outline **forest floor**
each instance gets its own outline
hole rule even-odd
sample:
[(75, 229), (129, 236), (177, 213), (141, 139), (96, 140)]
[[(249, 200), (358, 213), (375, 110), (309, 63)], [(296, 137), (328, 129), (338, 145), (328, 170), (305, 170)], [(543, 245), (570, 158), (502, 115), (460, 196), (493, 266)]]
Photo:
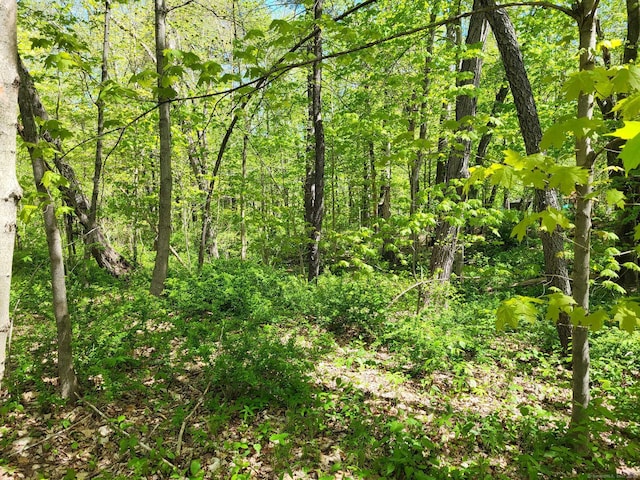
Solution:
[[(487, 312), (475, 306), (466, 317), (454, 307), (436, 330), (434, 318), (427, 314), (405, 323), (393, 317), (387, 323), (394, 335), (367, 342), (355, 335), (335, 335), (312, 319), (281, 319), (255, 329), (246, 323), (227, 325), (230, 341), (223, 328), (209, 341), (213, 349), (204, 349), (203, 321), (180, 320), (177, 313), (151, 305), (147, 309), (135, 305), (120, 314), (125, 321), (107, 330), (102, 315), (93, 315), (96, 304), (85, 306), (87, 338), (92, 337), (95, 356), (85, 348), (78, 361), (83, 367), (84, 396), (73, 406), (64, 405), (55, 395), (55, 359), (50, 324), (41, 317), (25, 315), (16, 322), (14, 349), (23, 351), (9, 364), (13, 386), (3, 393), (0, 410), (0, 479), (110, 479), (114, 478), (269, 479), (434, 478), (640, 478), (638, 407), (640, 373), (634, 359), (623, 369), (612, 370), (615, 381), (605, 379), (606, 368), (596, 365), (591, 453), (580, 457), (570, 448), (566, 427), (570, 412), (570, 373), (559, 356), (546, 350), (542, 340), (514, 332), (496, 334)], [(397, 340), (408, 324), (404, 345), (399, 349)], [(126, 295), (114, 296), (113, 304), (121, 308)], [(104, 329), (104, 341), (91, 336)], [(423, 334), (434, 328), (426, 342)], [(109, 350), (100, 342), (110, 342)]]

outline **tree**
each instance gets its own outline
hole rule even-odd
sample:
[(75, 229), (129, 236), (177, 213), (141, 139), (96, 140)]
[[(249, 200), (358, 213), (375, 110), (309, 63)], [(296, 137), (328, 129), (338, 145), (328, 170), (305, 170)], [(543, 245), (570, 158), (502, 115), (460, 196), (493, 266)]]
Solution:
[[(310, 145), (305, 188), (305, 219), (309, 227), (308, 267), (308, 281), (312, 281), (320, 274), (320, 258), (319, 243), (321, 235), (324, 214), (325, 152), (325, 144), (322, 111), (322, 40), (321, 29), (316, 25), (311, 52), (316, 59), (313, 63), (309, 79), (309, 114), (310, 130), (309, 141)], [(313, 16), (316, 23), (322, 18), (323, 0), (315, 0), (313, 6)]]
[[(72, 328), (67, 299), (64, 258), (62, 242), (57, 220), (54, 200), (45, 181), (45, 173), (51, 173), (43, 158), (43, 152), (48, 150), (46, 141), (38, 131), (37, 119), (46, 120), (46, 114), (39, 99), (32, 81), (19, 59), (19, 67), (21, 83), (18, 97), (22, 123), (21, 135), (28, 146), (36, 186), (41, 202), (50, 261), (54, 314), (56, 322), (58, 339), (58, 371), (62, 398), (73, 402), (79, 389), (73, 365), (73, 358), (71, 341), (72, 337)], [(56, 184), (48, 179), (47, 184)]]
[[(592, 193), (593, 171), (595, 156), (591, 136), (585, 134), (576, 137), (576, 166), (587, 171), (586, 181), (576, 186), (577, 194), (574, 245), (574, 281), (573, 296), (578, 306), (588, 313), (589, 309), (589, 291), (592, 217), (593, 198)], [(590, 358), (588, 333), (590, 326), (576, 325), (573, 332), (572, 345), (572, 365), (573, 405), (570, 425), (578, 432), (576, 443), (580, 450), (586, 451), (588, 438), (585, 431), (590, 394), (589, 376)], [(593, 70), (595, 66), (596, 33), (598, 0), (584, 0), (575, 5), (574, 10), (579, 32), (579, 45), (580, 51), (579, 66), (580, 72)], [(592, 119), (594, 106), (594, 96), (592, 92), (581, 91), (578, 96), (577, 118), (587, 122)]]
[(167, 9), (165, 0), (155, 0), (155, 27), (156, 49), (156, 61), (158, 80), (158, 95), (160, 154), (160, 184), (156, 256), (150, 290), (153, 295), (160, 295), (164, 289), (164, 285), (167, 275), (172, 227), (172, 220), (171, 216), (173, 176), (171, 161), (171, 152), (170, 89), (164, 76), (166, 40), (166, 23)]
[[(430, 270), (432, 275), (437, 275), (440, 280), (448, 281), (452, 273), (460, 226), (451, 224), (448, 220), (441, 220), (437, 228), (435, 241), (431, 257)], [(445, 179), (447, 183), (456, 179), (467, 178), (469, 174), (469, 162), (471, 155), (471, 142), (468, 136), (460, 135), (450, 152), (445, 169)], [(468, 123), (476, 114), (477, 96), (468, 94), (461, 94), (456, 97), (456, 120), (459, 126), (459, 133), (463, 134), (472, 128)], [(472, 85), (476, 90), (479, 86), (482, 61), (480, 56), (466, 58), (461, 62), (460, 73), (468, 76), (461, 76), (456, 86)], [(486, 21), (482, 13), (475, 13), (471, 16), (465, 45), (470, 46), (478, 44), (484, 45), (488, 30)], [(478, 8), (477, 1), (474, 5), (474, 10)]]
[[(515, 30), (505, 9), (496, 9), (494, 0), (480, 0), (480, 5), (488, 9), (485, 15), (490, 25), (500, 51), (507, 77), (518, 114), (518, 120), (527, 155), (540, 153), (540, 143), (542, 139), (542, 130), (532, 89), (517, 39)], [(545, 273), (550, 284), (556, 287), (565, 295), (571, 295), (571, 287), (568, 270), (564, 254), (564, 242), (560, 228), (556, 227), (552, 232), (541, 231), (544, 256)], [(539, 213), (551, 208), (559, 211), (558, 191), (550, 188), (538, 189), (535, 195), (535, 208)], [(568, 315), (563, 312), (557, 323), (558, 332), (563, 351), (568, 352), (571, 335), (571, 325)]]
[(10, 295), (13, 253), (16, 233), (16, 224), (17, 206), (22, 194), (16, 175), (16, 131), (18, 106), (17, 102), (19, 82), (17, 59), (17, 35), (16, 31), (17, 11), (17, 4), (15, 0), (0, 0), (0, 61), (0, 130), (0, 385), (4, 377), (7, 352), (7, 345), (11, 330), (10, 307)]
[[(83, 238), (84, 242), (99, 266), (114, 276), (119, 277), (125, 275), (131, 271), (132, 265), (117, 251), (113, 247), (107, 238), (96, 218), (92, 218), (90, 214), (91, 208), (91, 203), (84, 193), (83, 189), (72, 166), (60, 155), (54, 155), (53, 161), (58, 172), (68, 181), (58, 186), (62, 192), (66, 204), (73, 208), (77, 218), (83, 228)], [(49, 119), (46, 110), (40, 101), (32, 78), (25, 66), (21, 62), (20, 71), (21, 81), (31, 85), (30, 91), (38, 98), (38, 111), (37, 116), (45, 121)], [(52, 138), (48, 131), (43, 131), (42, 135), (43, 139), (51, 144), (57, 151), (62, 152), (62, 146), (59, 138)]]

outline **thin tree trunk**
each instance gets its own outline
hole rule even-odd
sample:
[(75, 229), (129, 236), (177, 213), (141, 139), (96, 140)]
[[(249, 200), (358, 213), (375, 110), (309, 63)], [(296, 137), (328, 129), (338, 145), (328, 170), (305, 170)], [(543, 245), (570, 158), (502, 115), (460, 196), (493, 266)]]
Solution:
[[(308, 209), (306, 213), (307, 221), (310, 226), (308, 252), (308, 281), (314, 281), (319, 275), (321, 262), (319, 244), (321, 235), (324, 212), (325, 154), (325, 144), (322, 114), (322, 40), (321, 29), (318, 28), (313, 38), (313, 54), (317, 60), (313, 63), (309, 89), (311, 98), (310, 118), (313, 134), (313, 169), (307, 177), (307, 185), (305, 192), (308, 198), (305, 204)], [(314, 20), (318, 23), (322, 16), (323, 0), (315, 0), (313, 7)]]
[(105, 9), (104, 16), (104, 26), (101, 71), (101, 84), (99, 96), (96, 103), (98, 113), (97, 124), (97, 135), (95, 159), (93, 182), (93, 188), (89, 213), (89, 218), (90, 222), (95, 223), (97, 218), (98, 205), (101, 177), (102, 179), (103, 157), (103, 144), (105, 103), (101, 96), (104, 87), (109, 78), (108, 71), (108, 59), (110, 46), (109, 41), (109, 33), (111, 13), (111, 0), (105, 0), (104, 5)]
[(242, 160), (241, 172), (242, 174), (242, 184), (240, 194), (240, 215), (241, 223), (240, 227), (241, 241), (241, 249), (240, 256), (242, 260), (247, 260), (247, 247), (248, 245), (246, 229), (246, 206), (245, 191), (246, 187), (247, 169), (248, 132), (243, 137)]
[(71, 341), (72, 335), (72, 326), (68, 308), (62, 240), (55, 213), (55, 205), (49, 191), (41, 181), (47, 168), (35, 145), (46, 140), (39, 134), (34, 106), (29, 100), (35, 97), (35, 92), (25, 91), (34, 86), (28, 82), (22, 82), (20, 86), (19, 104), (23, 126), (21, 134), (25, 142), (30, 145), (28, 149), (31, 159), (35, 183), (38, 193), (43, 200), (42, 208), (51, 268), (52, 289), (54, 313), (57, 327), (58, 343), (58, 372), (62, 397), (69, 401), (74, 401), (78, 388), (78, 382), (74, 371)]
[(18, 112), (18, 96), (19, 78), (17, 62), (17, 36), (16, 32), (17, 12), (17, 4), (15, 0), (0, 0), (0, 66), (0, 137), (0, 387), (4, 377), (6, 361), (8, 355), (7, 346), (11, 331), (10, 298), (13, 253), (17, 229), (16, 225), (17, 209), (22, 193), (16, 177), (16, 131)]
[[(585, 184), (577, 186), (577, 194), (574, 243), (574, 298), (578, 305), (588, 312), (589, 308), (590, 240), (591, 233), (593, 201), (591, 197), (592, 189), (594, 154), (590, 138), (586, 136), (576, 140), (576, 165), (588, 171), (588, 178)], [(588, 436), (586, 431), (588, 418), (587, 410), (590, 400), (589, 371), (590, 362), (588, 332), (588, 326), (575, 326), (573, 336), (573, 375), (572, 379), (573, 389), (573, 405), (571, 419), (571, 426), (576, 432), (575, 445), (578, 450), (587, 452)], [(577, 17), (580, 39), (580, 71), (593, 70), (595, 65), (597, 0), (584, 0), (577, 5)], [(594, 103), (594, 94), (581, 92), (578, 98), (577, 115), (579, 119), (592, 119)]]
[[(83, 229), (83, 238), (86, 245), (99, 266), (114, 276), (118, 277), (128, 274), (132, 268), (131, 264), (118, 252), (114, 249), (104, 234), (100, 225), (89, 218), (90, 202), (85, 195), (72, 167), (56, 155), (53, 160), (57, 170), (69, 183), (69, 187), (60, 187), (66, 204), (72, 207)], [(20, 95), (31, 95), (23, 101), (31, 106), (32, 111), (35, 116), (44, 120), (49, 118), (40, 100), (32, 78), (20, 60), (18, 65), (21, 84), (25, 84), (26, 88), (20, 90)], [(59, 139), (53, 139), (45, 131), (42, 138), (62, 151)]]
[[(539, 153), (542, 134), (536, 103), (513, 25), (505, 9), (487, 10), (486, 17), (490, 24), (500, 52), (509, 84), (517, 111), (520, 128), (528, 155)], [(564, 254), (564, 242), (561, 230), (557, 228), (552, 232), (540, 232), (543, 247), (545, 268), (545, 273), (550, 284), (561, 290), (566, 295), (571, 295), (571, 287), (566, 260)], [(534, 203), (536, 211), (540, 212), (549, 208), (561, 210), (557, 192), (551, 189), (536, 190)], [(557, 329), (563, 352), (568, 353), (572, 329), (568, 315), (563, 313), (557, 323)], [(495, 7), (495, 0), (481, 0), (482, 7)]]
[[(452, 272), (460, 227), (452, 224), (445, 220), (440, 220), (436, 230), (436, 236), (430, 263), (430, 271), (432, 275), (436, 275), (442, 281), (449, 281)], [(471, 153), (471, 141), (461, 137), (456, 140), (463, 148), (452, 148), (446, 165), (446, 181), (459, 178), (467, 178), (469, 174), (469, 164)], [(488, 26), (483, 14), (475, 14), (471, 16), (466, 42), (467, 46), (479, 43), (484, 45), (488, 30)], [(460, 69), (461, 74), (467, 72), (472, 73), (472, 78), (458, 82), (458, 86), (472, 84), (476, 89), (479, 85), (482, 62), (480, 57), (463, 59)], [(456, 99), (456, 119), (459, 123), (463, 118), (475, 116), (477, 100), (476, 96), (460, 95)], [(462, 126), (460, 131), (468, 131), (470, 127)], [(477, 8), (477, 0), (474, 4), (474, 9)]]
[[(167, 274), (170, 251), (170, 242), (172, 229), (171, 214), (172, 192), (171, 137), (170, 108), (169, 98), (161, 92), (158, 96), (160, 152), (160, 185), (158, 219), (158, 233), (156, 257), (150, 288), (150, 293), (157, 296), (163, 292)], [(158, 80), (158, 88), (162, 90), (162, 84), (164, 73), (164, 51), (166, 47), (166, 21), (167, 9), (165, 0), (155, 0), (155, 21), (156, 57)]]

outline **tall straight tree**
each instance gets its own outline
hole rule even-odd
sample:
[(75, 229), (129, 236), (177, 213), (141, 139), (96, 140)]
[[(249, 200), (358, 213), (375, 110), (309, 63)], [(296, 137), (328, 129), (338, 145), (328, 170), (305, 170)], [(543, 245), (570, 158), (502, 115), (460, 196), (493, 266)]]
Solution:
[[(578, 306), (588, 313), (589, 307), (589, 285), (593, 196), (592, 198), (593, 169), (595, 157), (591, 139), (587, 134), (576, 138), (576, 165), (588, 172), (586, 183), (577, 186), (576, 212), (575, 217), (573, 296)], [(576, 438), (576, 445), (581, 451), (586, 451), (588, 438), (583, 433), (587, 418), (587, 408), (590, 402), (589, 370), (590, 360), (588, 326), (578, 325), (574, 327), (572, 342), (572, 367), (573, 403), (571, 423), (578, 434)], [(595, 69), (596, 32), (598, 0), (583, 0), (574, 6), (575, 17), (578, 25), (580, 54), (579, 61), (580, 72)], [(594, 101), (593, 93), (580, 92), (578, 97), (577, 114), (578, 119), (588, 122), (593, 117)]]
[(169, 98), (166, 93), (167, 89), (164, 83), (164, 67), (165, 59), (164, 52), (166, 48), (166, 23), (167, 9), (165, 0), (155, 0), (155, 29), (156, 51), (156, 63), (158, 78), (159, 127), (160, 151), (160, 181), (157, 246), (155, 264), (152, 277), (150, 291), (154, 295), (160, 295), (163, 291), (167, 274), (170, 249), (170, 241), (172, 229), (171, 216), (172, 190), (171, 139), (170, 108)]
[[(317, 23), (313, 38), (312, 53), (315, 57), (309, 77), (309, 96), (310, 106), (309, 110), (310, 134), (309, 140), (310, 144), (305, 187), (305, 219), (309, 228), (308, 263), (308, 281), (314, 281), (320, 272), (320, 257), (319, 244), (322, 228), (324, 210), (325, 156), (325, 144), (322, 114), (322, 32)], [(314, 21), (318, 23), (322, 16), (323, 6), (323, 0), (315, 0), (313, 6)]]
[[(431, 258), (430, 271), (432, 275), (436, 275), (441, 281), (448, 281), (452, 273), (460, 227), (441, 219), (436, 230), (436, 236)], [(471, 155), (471, 142), (469, 138), (461, 136), (455, 140), (458, 145), (452, 146), (445, 170), (445, 180), (448, 182), (453, 179), (467, 178), (469, 174), (469, 163)], [(476, 89), (479, 85), (482, 66), (482, 60), (479, 56), (463, 59), (459, 69), (460, 79), (456, 86), (472, 85)], [(488, 31), (488, 25), (482, 13), (474, 13), (470, 19), (466, 41), (467, 46), (479, 44), (484, 45)], [(475, 115), (477, 102), (475, 94), (470, 95), (466, 94), (456, 96), (456, 122), (462, 123)], [(460, 125), (460, 133), (467, 131), (472, 127)], [(474, 4), (474, 10), (478, 9), (478, 0)]]
[[(487, 10), (485, 15), (490, 25), (499, 49), (518, 115), (520, 129), (528, 155), (539, 153), (542, 132), (535, 100), (514, 27), (505, 9), (496, 9), (494, 0), (480, 0), (480, 5)], [(567, 295), (571, 295), (571, 287), (566, 260), (564, 254), (564, 243), (561, 230), (557, 228), (552, 232), (541, 232), (544, 255), (545, 273), (550, 283)], [(560, 206), (557, 192), (552, 189), (537, 189), (535, 197), (535, 207), (538, 212), (551, 208), (559, 210)], [(565, 312), (558, 321), (557, 328), (563, 351), (568, 352), (572, 329), (568, 316)]]
[(16, 31), (17, 11), (17, 4), (15, 0), (0, 0), (0, 162), (0, 385), (4, 377), (7, 352), (7, 345), (11, 330), (10, 309), (10, 294), (13, 252), (16, 233), (17, 206), (22, 194), (16, 175), (16, 131), (18, 106), (17, 102), (19, 82), (17, 62), (17, 35)]
[(37, 146), (47, 142), (38, 130), (37, 119), (46, 118), (46, 114), (37, 94), (31, 78), (23, 73), (24, 67), (19, 60), (20, 79), (19, 104), (22, 122), (21, 135), (27, 145), (31, 159), (36, 188), (41, 199), (44, 223), (50, 261), (54, 316), (56, 321), (58, 341), (58, 372), (62, 398), (73, 401), (78, 390), (78, 382), (73, 366), (72, 343), (72, 325), (68, 307), (63, 249), (61, 236), (55, 213), (55, 205), (49, 189), (43, 182), (45, 173), (48, 169), (42, 156), (42, 149)]

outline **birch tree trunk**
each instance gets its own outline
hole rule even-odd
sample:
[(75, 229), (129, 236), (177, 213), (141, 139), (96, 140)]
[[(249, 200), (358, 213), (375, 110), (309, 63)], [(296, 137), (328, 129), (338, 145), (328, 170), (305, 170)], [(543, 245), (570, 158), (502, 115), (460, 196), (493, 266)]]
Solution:
[(11, 329), (10, 308), (10, 291), (12, 271), (12, 262), (16, 231), (17, 206), (22, 194), (16, 175), (16, 140), (19, 79), (17, 65), (17, 44), (16, 35), (17, 5), (15, 0), (0, 0), (0, 66), (0, 137), (0, 387), (4, 376), (7, 353), (7, 344)]
[[(169, 98), (160, 92), (158, 97), (159, 107), (160, 168), (160, 183), (158, 221), (158, 233), (156, 257), (150, 288), (150, 293), (157, 296), (163, 292), (167, 274), (170, 249), (170, 241), (172, 229), (171, 214), (172, 192), (171, 137), (170, 108)], [(166, 47), (166, 21), (167, 9), (165, 0), (155, 0), (155, 9), (156, 60), (158, 77), (158, 88), (162, 93), (164, 68), (164, 51)]]
[(42, 182), (47, 167), (36, 145), (45, 141), (39, 133), (33, 106), (28, 100), (35, 97), (35, 92), (23, 92), (34, 85), (29, 82), (21, 82), (20, 87), (19, 104), (22, 121), (21, 135), (26, 143), (30, 145), (28, 149), (31, 159), (36, 188), (42, 201), (42, 209), (50, 261), (54, 313), (57, 329), (58, 343), (58, 372), (62, 398), (71, 402), (75, 400), (75, 396), (78, 391), (78, 383), (74, 370), (71, 340), (72, 336), (72, 327), (68, 306), (62, 240), (55, 213), (55, 204), (49, 191)]

